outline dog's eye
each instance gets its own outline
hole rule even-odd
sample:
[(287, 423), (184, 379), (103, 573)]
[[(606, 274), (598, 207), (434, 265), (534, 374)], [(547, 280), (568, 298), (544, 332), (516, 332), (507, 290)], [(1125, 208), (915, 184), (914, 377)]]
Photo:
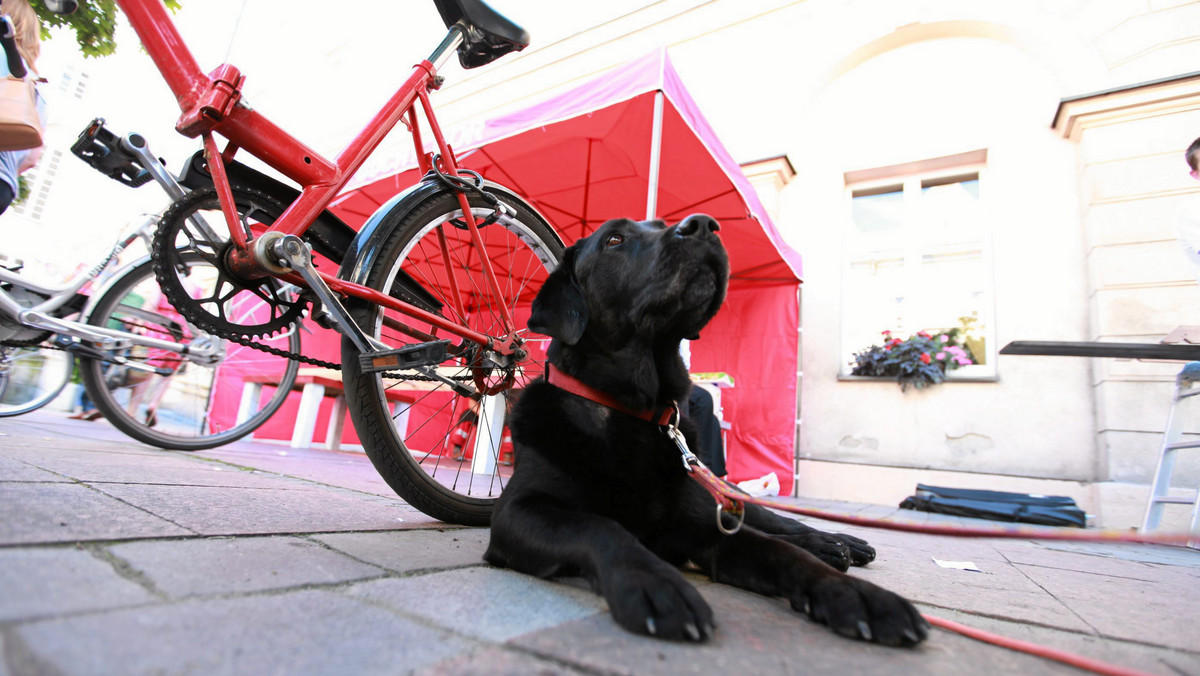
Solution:
[(606, 240), (605, 245), (608, 247), (616, 246), (620, 244), (624, 241), (623, 235), (614, 233), (609, 236)]

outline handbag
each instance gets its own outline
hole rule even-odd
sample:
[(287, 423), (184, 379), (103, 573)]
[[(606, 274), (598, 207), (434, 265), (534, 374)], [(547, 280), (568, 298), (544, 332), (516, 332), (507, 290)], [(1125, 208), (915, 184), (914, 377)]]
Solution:
[(41, 122), (37, 110), (37, 92), (34, 80), (30, 78), (22, 79), (8, 76), (0, 78), (0, 151), (10, 151), (31, 149), (43, 145)]

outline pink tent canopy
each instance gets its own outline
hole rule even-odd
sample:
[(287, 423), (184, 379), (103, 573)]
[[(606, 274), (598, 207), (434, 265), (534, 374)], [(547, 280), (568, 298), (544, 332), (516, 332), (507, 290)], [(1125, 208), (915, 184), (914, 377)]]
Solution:
[[(795, 417), (800, 255), (785, 244), (737, 163), (728, 155), (683, 86), (662, 49), (570, 91), (523, 110), (490, 120), (451, 143), (463, 165), (522, 194), (546, 216), (568, 245), (611, 218), (652, 216), (673, 222), (695, 212), (708, 213), (721, 223), (720, 235), (729, 252), (732, 270), (728, 303), (692, 348), (692, 372), (729, 372), (735, 387), (722, 390), (725, 419), (732, 423), (727, 446), (729, 478), (738, 481), (776, 472), (784, 493), (790, 491)], [(419, 179), (412, 154), (387, 158), (364, 169), (331, 209), (356, 229), (380, 206)]]

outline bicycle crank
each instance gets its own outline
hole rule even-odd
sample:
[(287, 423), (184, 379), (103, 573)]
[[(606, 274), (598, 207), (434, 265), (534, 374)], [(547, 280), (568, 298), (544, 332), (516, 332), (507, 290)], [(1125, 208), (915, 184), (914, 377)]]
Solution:
[(445, 360), (448, 340), (431, 341), (394, 350), (367, 336), (351, 317), (338, 297), (328, 286), (312, 265), (310, 246), (294, 235), (273, 235), (269, 233), (262, 238), (270, 240), (256, 246), (257, 250), (265, 252), (272, 260), (263, 263), (273, 263), (293, 271), (300, 275), (331, 317), (337, 330), (351, 340), (360, 353), (359, 360), (364, 372), (379, 372), (401, 369), (413, 370), (449, 386), (462, 396), (470, 396), (475, 393), (461, 383), (441, 375), (432, 367)]

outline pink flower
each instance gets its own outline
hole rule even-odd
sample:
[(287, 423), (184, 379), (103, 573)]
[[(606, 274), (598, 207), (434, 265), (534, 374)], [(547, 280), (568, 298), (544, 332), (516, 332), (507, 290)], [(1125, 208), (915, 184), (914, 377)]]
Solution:
[(891, 331), (889, 330), (884, 330), (883, 332), (882, 330), (882, 335), (886, 336), (890, 336), (891, 335)]
[(927, 353), (922, 353), (920, 356), (920, 360), (927, 365), (931, 363), (931, 356)]
[(943, 343), (949, 342), (949, 338), (948, 334), (944, 334), (939, 337), (939, 341)]
[(946, 356), (945, 352), (938, 352), (935, 356), (936, 359), (940, 361), (945, 359), (947, 357)]

